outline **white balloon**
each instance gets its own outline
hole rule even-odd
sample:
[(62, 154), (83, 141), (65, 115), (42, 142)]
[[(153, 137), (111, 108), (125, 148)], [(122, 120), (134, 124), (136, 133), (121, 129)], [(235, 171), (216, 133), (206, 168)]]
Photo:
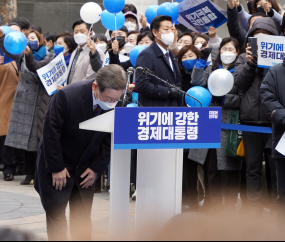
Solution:
[(101, 18), (102, 9), (99, 4), (93, 2), (89, 2), (85, 4), (84, 4), (81, 9), (80, 12), (81, 19), (85, 22), (89, 24), (93, 24), (98, 22)]
[(234, 85), (234, 78), (232, 74), (228, 70), (222, 69), (218, 69), (211, 74), (208, 80), (208, 88), (212, 95), (215, 96), (219, 97), (220, 96), (224, 96), (229, 93), (232, 89)]

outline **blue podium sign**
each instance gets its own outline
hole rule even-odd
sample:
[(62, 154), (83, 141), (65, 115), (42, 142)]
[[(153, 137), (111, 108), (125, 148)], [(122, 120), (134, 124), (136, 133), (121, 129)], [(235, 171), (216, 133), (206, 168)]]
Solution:
[(115, 111), (114, 149), (168, 149), (211, 148), (220, 148), (221, 144), (221, 108), (161, 108), (116, 108)]

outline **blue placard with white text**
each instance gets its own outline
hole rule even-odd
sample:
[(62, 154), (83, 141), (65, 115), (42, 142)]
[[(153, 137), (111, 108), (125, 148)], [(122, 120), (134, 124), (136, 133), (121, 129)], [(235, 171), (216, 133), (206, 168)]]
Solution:
[(161, 108), (115, 108), (115, 115), (114, 149), (175, 149), (204, 148), (220, 148), (221, 144), (221, 108)]
[(202, 3), (183, 12), (180, 12), (180, 16), (181, 16), (189, 23), (192, 28), (201, 33), (207, 33), (210, 26), (217, 28), (219, 27), (228, 21), (228, 19), (213, 5), (210, 1), (206, 1)]

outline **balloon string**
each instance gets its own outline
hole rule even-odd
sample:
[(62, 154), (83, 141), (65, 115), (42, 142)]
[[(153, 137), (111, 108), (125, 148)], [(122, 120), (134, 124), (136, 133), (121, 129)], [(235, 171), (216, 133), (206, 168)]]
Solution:
[(91, 24), (89, 31), (88, 38), (90, 35), (91, 31), (94, 24), (95, 23)]
[(117, 40), (117, 34), (116, 29), (117, 31), (116, 20), (116, 13), (115, 15), (115, 40)]

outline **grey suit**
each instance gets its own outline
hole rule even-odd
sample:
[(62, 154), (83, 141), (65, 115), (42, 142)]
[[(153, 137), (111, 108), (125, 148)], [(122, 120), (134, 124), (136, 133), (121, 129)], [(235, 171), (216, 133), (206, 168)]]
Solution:
[[(73, 83), (86, 80), (90, 80), (95, 79), (96, 72), (93, 70), (92, 66), (96, 65), (96, 63), (98, 63), (99, 65), (98, 61), (102, 61), (101, 65), (101, 67), (104, 60), (105, 56), (103, 52), (99, 49), (98, 48), (95, 54), (94, 53), (95, 58), (91, 58), (90, 55), (90, 50), (86, 47), (81, 53), (75, 67), (75, 72), (72, 79), (70, 83)], [(68, 77), (71, 70), (72, 64), (74, 60), (77, 51), (79, 47), (72, 53), (72, 54), (69, 67), (68, 70)], [(99, 54), (100, 55), (100, 59), (96, 58)], [(91, 63), (93, 62), (97, 62), (95, 63)]]

